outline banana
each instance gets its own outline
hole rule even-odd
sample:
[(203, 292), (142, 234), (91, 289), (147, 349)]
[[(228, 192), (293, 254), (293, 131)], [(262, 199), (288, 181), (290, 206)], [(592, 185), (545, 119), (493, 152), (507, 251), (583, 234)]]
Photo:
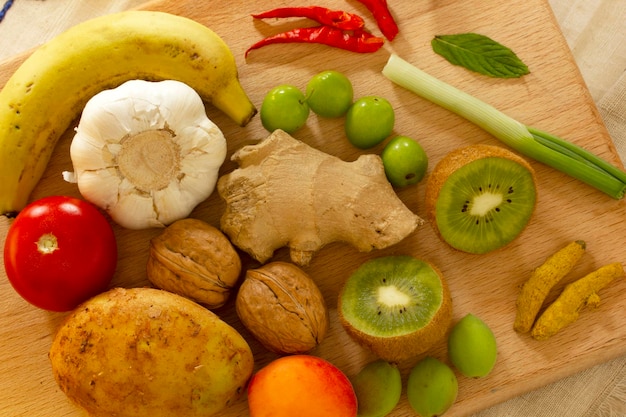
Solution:
[(40, 47), (22, 63), (0, 92), (0, 215), (13, 215), (25, 206), (32, 191), (43, 174), (58, 140), (80, 113), (88, 100), (102, 90), (115, 87), (130, 79), (161, 80), (170, 79), (183, 82), (197, 91), (204, 101), (211, 103), (241, 126), (245, 126), (257, 111), (240, 84), (235, 60), (229, 48), (217, 34), (205, 26), (190, 19), (163, 12), (145, 11), (125, 11), (91, 19), (71, 28)]

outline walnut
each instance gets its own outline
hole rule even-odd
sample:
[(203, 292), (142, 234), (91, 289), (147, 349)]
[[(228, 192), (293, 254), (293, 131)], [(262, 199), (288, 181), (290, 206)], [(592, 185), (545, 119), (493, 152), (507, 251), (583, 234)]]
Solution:
[(236, 299), (236, 311), (241, 321), (252, 334), (269, 350), (279, 354), (292, 354), (308, 352), (320, 343), (325, 336), (329, 325), (328, 313), (325, 301), (317, 285), (305, 272), (294, 264), (283, 262), (273, 262), (256, 269), (248, 270)]
[(231, 290), (238, 280), (241, 272), (241, 261), (238, 254), (226, 236), (218, 229), (200, 220), (188, 218), (175, 222), (166, 228), (160, 235), (153, 238), (150, 243), (150, 254), (147, 265), (147, 275), (151, 283), (157, 287), (189, 298), (210, 309), (221, 307), (229, 298)]

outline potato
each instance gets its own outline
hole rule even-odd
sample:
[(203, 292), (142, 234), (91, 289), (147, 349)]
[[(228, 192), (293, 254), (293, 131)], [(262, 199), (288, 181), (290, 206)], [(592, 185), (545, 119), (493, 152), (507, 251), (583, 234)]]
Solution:
[(242, 393), (253, 370), (253, 357), (249, 346), (240, 334), (210, 311), (188, 299), (162, 290), (147, 288), (123, 289), (117, 288), (99, 295), (84, 303), (68, 316), (55, 336), (49, 354), (54, 376), (61, 389), (74, 402), (85, 409), (93, 416), (168, 416), (211, 416), (235, 401)]

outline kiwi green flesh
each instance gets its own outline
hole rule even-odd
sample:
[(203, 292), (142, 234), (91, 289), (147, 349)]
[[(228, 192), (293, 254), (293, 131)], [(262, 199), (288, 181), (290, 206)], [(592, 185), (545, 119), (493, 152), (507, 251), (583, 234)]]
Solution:
[(528, 223), (534, 210), (536, 199), (536, 190), (532, 173), (525, 167), (518, 163), (509, 159), (498, 157), (488, 157), (473, 161), (461, 167), (449, 176), (442, 187), (436, 202), (436, 221), (439, 232), (443, 239), (454, 248), (470, 253), (481, 254), (495, 250), (511, 242), (522, 232)]
[(348, 279), (341, 293), (340, 307), (343, 318), (353, 327), (363, 333), (377, 337), (394, 337), (411, 334), (423, 328), (429, 324), (443, 303), (444, 293), (441, 280), (437, 272), (427, 262), (408, 256), (389, 256), (370, 260), (361, 265)]

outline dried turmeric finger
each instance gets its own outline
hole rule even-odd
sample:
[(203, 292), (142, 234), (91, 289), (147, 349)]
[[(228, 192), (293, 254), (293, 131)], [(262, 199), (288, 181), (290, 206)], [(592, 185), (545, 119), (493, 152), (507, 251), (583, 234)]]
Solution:
[(533, 271), (530, 277), (523, 285), (516, 304), (517, 310), (514, 326), (514, 330), (520, 333), (525, 333), (530, 331), (537, 315), (542, 306), (545, 299), (550, 291), (574, 266), (582, 256), (585, 250), (586, 245), (584, 241), (578, 240), (571, 243), (548, 257), (544, 263)]
[(624, 269), (621, 263), (617, 262), (606, 265), (578, 280), (572, 283), (567, 285), (561, 294), (543, 313), (532, 328), (531, 335), (535, 340), (543, 340), (547, 339), (569, 324), (577, 320), (580, 310), (587, 305), (591, 307), (597, 307), (599, 303), (600, 299), (597, 292), (614, 280), (624, 275)]

